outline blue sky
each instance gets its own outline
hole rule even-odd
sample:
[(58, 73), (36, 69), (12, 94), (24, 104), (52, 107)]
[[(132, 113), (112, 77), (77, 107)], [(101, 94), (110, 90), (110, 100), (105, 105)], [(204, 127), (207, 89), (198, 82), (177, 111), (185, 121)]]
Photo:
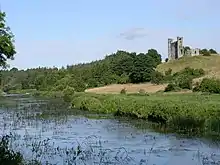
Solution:
[(213, 48), (220, 52), (220, 32), (219, 34), (220, 25), (219, 13), (220, 0), (214, 0), (141, 0), (84, 0), (1, 0), (1, 9), (6, 12), (8, 25), (10, 26), (15, 36), (17, 54), (14, 61), (10, 62), (11, 67), (26, 68), (42, 66), (46, 66), (50, 67), (55, 66), (65, 66), (68, 64), (75, 64), (81, 62), (86, 62), (103, 58), (107, 55), (118, 50), (123, 50), (139, 52), (146, 52), (149, 48), (153, 48), (157, 49), (164, 59), (167, 55), (167, 37), (176, 38), (177, 35), (184, 37), (184, 44), (194, 47), (202, 47)]

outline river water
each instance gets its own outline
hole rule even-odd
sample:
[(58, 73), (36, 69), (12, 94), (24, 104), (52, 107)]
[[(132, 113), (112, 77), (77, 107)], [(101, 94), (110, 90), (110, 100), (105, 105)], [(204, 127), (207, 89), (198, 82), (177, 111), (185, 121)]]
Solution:
[[(217, 144), (204, 139), (192, 138), (183, 138), (170, 134), (165, 134), (159, 133), (147, 128), (138, 129), (132, 124), (119, 119), (107, 118), (100, 119), (96, 118), (89, 118), (82, 115), (70, 114), (66, 114), (67, 108), (62, 103), (58, 104), (58, 101), (51, 103), (47, 101), (28, 98), (11, 97), (0, 101), (1, 105), (0, 110), (0, 135), (11, 134), (13, 138), (11, 140), (13, 148), (23, 154), (27, 160), (35, 159), (39, 161), (43, 164), (92, 164), (114, 164), (167, 165), (181, 165), (220, 164), (220, 148)], [(43, 118), (37, 117), (43, 112), (51, 112)], [(52, 114), (59, 113), (58, 117)]]

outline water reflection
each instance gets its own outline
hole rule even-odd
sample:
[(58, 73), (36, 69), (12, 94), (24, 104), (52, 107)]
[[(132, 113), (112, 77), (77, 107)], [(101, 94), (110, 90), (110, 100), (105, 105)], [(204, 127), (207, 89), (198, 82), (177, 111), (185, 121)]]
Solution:
[(129, 123), (122, 120), (114, 119), (90, 119), (80, 115), (73, 115), (71, 111), (63, 102), (42, 100), (30, 98), (7, 98), (8, 100), (1, 101), (0, 120), (0, 134), (12, 134), (13, 148), (20, 151), (25, 155), (26, 159), (36, 159), (44, 164), (48, 162), (54, 164), (130, 164), (171, 165), (177, 165), (214, 164), (220, 164), (220, 156), (219, 147), (208, 142), (202, 139), (194, 138), (184, 138), (178, 137), (172, 134), (166, 134), (155, 132), (150, 129), (138, 129)]

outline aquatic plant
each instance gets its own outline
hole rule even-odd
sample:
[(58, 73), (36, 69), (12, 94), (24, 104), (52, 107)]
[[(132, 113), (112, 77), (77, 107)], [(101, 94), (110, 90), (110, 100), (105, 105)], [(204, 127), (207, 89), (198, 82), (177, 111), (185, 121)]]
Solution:
[(0, 164), (3, 165), (22, 165), (23, 163), (23, 159), (22, 155), (18, 152), (14, 152), (13, 150), (9, 148), (9, 136), (3, 136), (2, 138), (1, 136), (0, 143)]

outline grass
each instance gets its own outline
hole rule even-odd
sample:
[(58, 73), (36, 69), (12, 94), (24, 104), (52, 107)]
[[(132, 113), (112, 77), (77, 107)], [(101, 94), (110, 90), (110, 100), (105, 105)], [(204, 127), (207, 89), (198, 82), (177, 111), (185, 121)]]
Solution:
[(24, 89), (26, 90), (22, 89), (24, 90), (11, 90), (7, 93), (16, 94), (20, 94), (33, 93), (37, 91), (36, 89)]
[[(220, 55), (203, 56), (201, 55), (199, 56), (187, 57), (183, 57), (177, 60), (170, 61), (170, 62), (160, 64), (156, 69), (158, 71), (164, 73), (170, 68), (172, 69), (172, 73), (175, 73), (183, 70), (187, 67), (189, 67), (195, 69), (204, 69), (205, 73), (205, 75), (199, 78), (194, 79), (193, 82), (201, 81), (204, 77), (212, 78), (212, 77), (216, 78), (220, 78), (220, 64), (219, 66), (220, 60)], [(154, 85), (150, 83), (144, 83), (140, 84), (114, 84), (102, 87), (87, 89), (86, 92), (93, 93), (101, 93), (99, 94), (111, 93), (118, 94), (124, 88), (126, 89), (127, 93), (136, 93), (140, 91), (140, 90), (144, 90), (148, 93), (154, 93), (159, 91), (164, 90), (167, 85), (167, 84), (158, 85)]]
[(204, 133), (215, 134), (220, 132), (220, 95), (207, 95), (195, 93), (179, 94), (153, 94), (146, 96), (135, 94), (125, 94), (121, 95), (111, 94), (104, 94), (78, 93), (74, 95), (71, 103), (73, 108), (94, 112), (98, 113), (102, 113), (113, 114), (117, 116), (124, 116), (131, 117), (137, 119), (142, 119), (166, 125), (171, 128), (178, 130)]
[(220, 64), (219, 66), (220, 61), (220, 57), (219, 55), (203, 56), (199, 55), (201, 56), (185, 57), (181, 58), (177, 60), (175, 60), (165, 63), (158, 65), (157, 70), (164, 73), (166, 71), (170, 68), (172, 69), (173, 73), (180, 71), (187, 67), (198, 69), (202, 68), (204, 69), (206, 73), (206, 77), (211, 77), (220, 78)]

